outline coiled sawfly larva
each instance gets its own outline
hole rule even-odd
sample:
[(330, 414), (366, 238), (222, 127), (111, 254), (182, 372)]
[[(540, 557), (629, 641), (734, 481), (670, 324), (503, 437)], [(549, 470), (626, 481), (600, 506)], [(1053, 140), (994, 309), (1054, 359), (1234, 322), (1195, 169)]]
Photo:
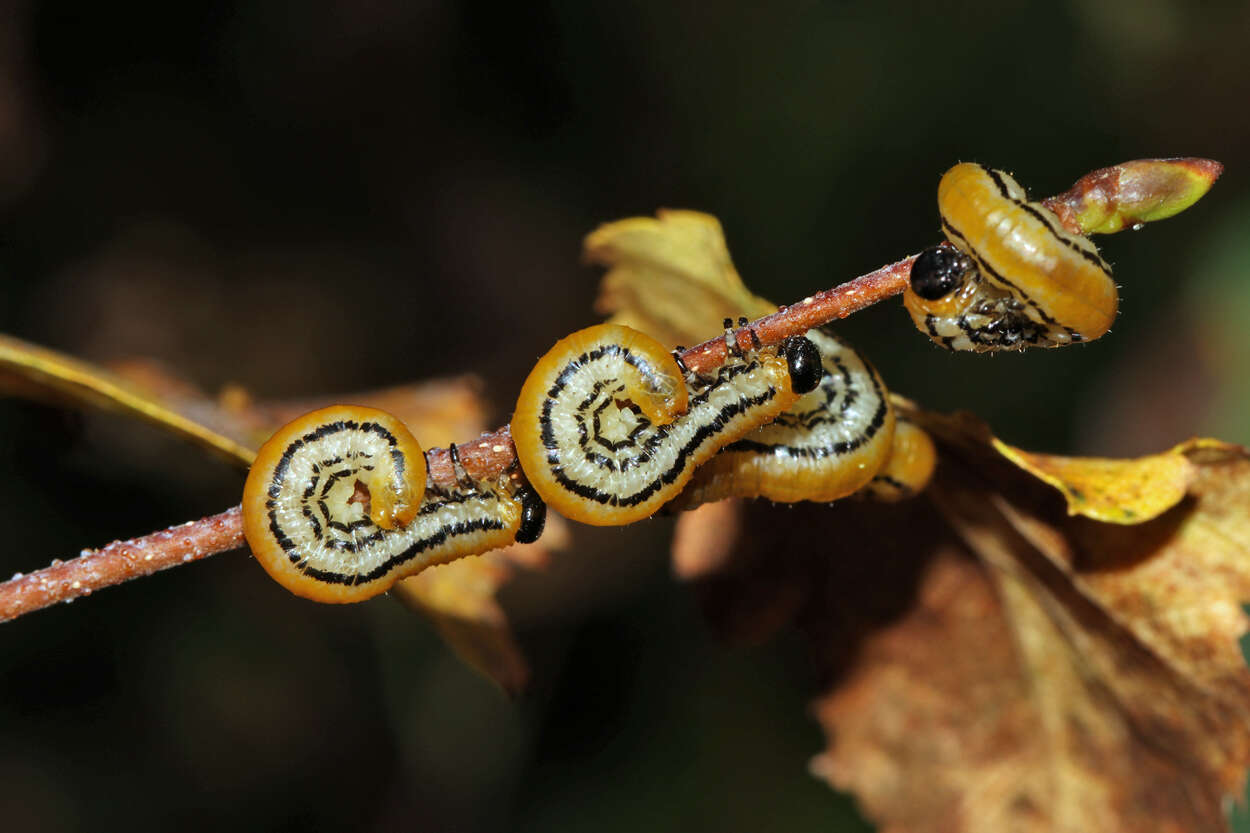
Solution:
[(1028, 202), (1024, 191), (1008, 174), (973, 163), (961, 163), (950, 169), (939, 183), (938, 201), (943, 230), (949, 242), (923, 251), (913, 265), (903, 301), (917, 327), (936, 343), (951, 350), (968, 351), (1020, 350), (1032, 346), (1054, 347), (1096, 339), (1108, 331), (1117, 310), (1118, 296), (1110, 268), (1087, 237), (1065, 230), (1055, 214), (1038, 202)]
[(677, 503), (690, 506), (731, 497), (764, 497), (778, 502), (831, 501), (860, 490), (881, 469), (890, 453), (895, 420), (886, 389), (875, 370), (855, 351), (836, 337), (815, 329), (806, 334), (821, 354), (823, 374), (819, 385), (767, 425), (730, 444), (698, 470)]
[(729, 360), (709, 379), (687, 372), (661, 343), (640, 332), (620, 325), (603, 324), (578, 331), (560, 341), (538, 362), (523, 386), (511, 424), (518, 459), (530, 483), (553, 509), (573, 520), (595, 525), (622, 525), (648, 517), (680, 492), (697, 468), (728, 444), (779, 415), (820, 380), (820, 357), (809, 340), (796, 336), (777, 348), (740, 347), (727, 338)]
[(529, 486), (514, 487), (505, 476), (499, 483), (474, 483), (457, 465), (458, 487), (446, 489), (427, 482), (427, 465), (421, 448), (401, 420), (381, 410), (338, 404), (303, 415), (280, 429), (261, 448), (246, 480), (243, 501), (244, 534), (255, 556), (270, 575), (293, 593), (316, 601), (341, 603), (361, 601), (388, 590), (395, 581), (436, 564), (510, 545), (515, 541), (534, 541), (541, 533), (546, 509)]

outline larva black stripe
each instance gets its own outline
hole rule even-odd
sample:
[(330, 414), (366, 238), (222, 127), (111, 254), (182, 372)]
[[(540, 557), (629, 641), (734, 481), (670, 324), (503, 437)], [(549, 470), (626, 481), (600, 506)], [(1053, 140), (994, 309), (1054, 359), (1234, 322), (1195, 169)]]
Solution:
[(737, 401), (723, 406), (712, 420), (700, 426), (684, 446), (676, 452), (674, 464), (633, 494), (624, 496), (607, 493), (568, 478), (560, 468), (552, 469), (552, 475), (563, 487), (583, 498), (605, 505), (618, 506), (633, 506), (644, 502), (663, 487), (676, 481), (687, 468), (687, 460), (700, 446), (719, 432), (729, 420), (740, 414), (764, 404), (776, 397), (777, 390), (771, 388), (755, 397), (742, 397)]
[(988, 167), (979, 163), (975, 163), (978, 168), (992, 179), (1001, 196), (1005, 199), (1014, 201), (1003, 177), (1002, 172)]
[[(575, 360), (568, 362), (553, 382), (545, 397), (540, 416), (541, 439), (544, 446), (551, 453), (548, 458), (551, 463), (558, 463), (559, 443), (555, 436), (552, 421), (553, 411), (560, 396), (568, 385), (571, 377), (583, 371), (585, 366), (610, 354), (618, 355), (647, 378), (654, 379), (654, 374), (644, 370), (645, 360), (620, 345), (610, 344), (595, 349), (589, 353), (584, 353)], [(585, 449), (591, 438), (580, 415), (607, 389), (602, 380), (596, 380), (589, 395), (574, 407), (574, 413), (578, 415), (579, 444)], [(666, 426), (653, 426), (655, 433), (644, 445), (644, 453), (649, 453), (659, 446), (668, 433)], [(615, 470), (615, 466), (609, 465), (610, 470)], [(614, 394), (619, 389), (613, 388)]]
[(878, 474), (873, 478), (874, 482), (881, 482), (903, 490), (909, 490), (910, 486), (895, 478), (889, 475), (883, 474)]
[(436, 548), (457, 537), (477, 532), (503, 529), (504, 525), (501, 521), (488, 517), (481, 517), (465, 522), (460, 522), (440, 529), (431, 536), (416, 541), (402, 552), (393, 556), (366, 574), (343, 574), (312, 568), (305, 562), (301, 562), (295, 554), (288, 550), (294, 564), (305, 574), (311, 578), (333, 584), (363, 584), (379, 579), (425, 552)]
[(418, 514), (423, 516), (437, 512), (447, 505), (466, 503), (478, 497), (472, 493), (456, 492), (450, 492), (440, 489), (428, 489), (427, 498), (420, 507)]
[[(634, 354), (619, 345), (604, 345), (567, 363), (549, 389), (541, 410), (540, 423), (542, 430), (541, 437), (548, 452), (547, 461), (553, 478), (569, 491), (600, 504), (626, 507), (640, 504), (665, 485), (671, 484), (686, 468), (686, 458), (703, 440), (697, 433), (690, 445), (678, 454), (673, 465), (632, 495), (621, 497), (607, 493), (573, 480), (563, 472), (567, 464), (562, 460), (552, 425), (553, 412), (561, 395), (568, 386), (573, 375), (580, 372), (591, 362), (609, 354), (619, 355), (628, 361)], [(652, 426), (653, 433), (647, 437), (638, 455), (614, 460), (590, 451), (583, 417), (578, 412), (579, 442), (584, 460), (609, 473), (626, 472), (651, 462), (654, 452), (666, 442), (670, 434), (669, 426)], [(722, 366), (718, 372), (718, 382), (691, 400), (690, 409), (701, 407), (720, 386), (758, 367), (758, 362)], [(715, 431), (724, 425), (726, 414), (722, 413), (709, 424)], [(575, 411), (583, 411), (595, 400), (593, 394), (577, 404)], [(604, 386), (596, 380), (592, 391), (601, 392)], [(770, 395), (759, 402), (767, 401), (776, 393), (770, 389)], [(638, 368), (637, 361), (630, 361), (634, 367)]]
[[(275, 467), (272, 475), (269, 496), (277, 498), (279, 492), (274, 490), (284, 481), (293, 456), (306, 444), (317, 441), (331, 434), (347, 430), (364, 430), (382, 437), (394, 450), (398, 442), (392, 433), (376, 423), (370, 422), (363, 425), (352, 420), (339, 420), (319, 427), (315, 430), (295, 440), (288, 445)], [(340, 458), (335, 458), (335, 462), (341, 462)]]
[[(806, 446), (778, 443), (765, 443), (749, 439), (740, 440), (727, 446), (725, 451), (732, 451), (779, 455), (815, 459), (846, 455), (860, 448), (875, 437), (885, 423), (890, 408), (885, 393), (876, 375), (859, 352), (847, 347), (859, 360), (867, 372), (874, 392), (878, 399), (878, 406), (867, 426), (853, 438), (822, 446)], [(811, 416), (794, 421), (809, 428), (824, 424), (837, 424), (858, 398), (859, 393), (852, 385), (851, 373), (839, 357), (832, 362), (839, 369), (846, 395), (836, 416), (825, 406), (808, 412)], [(793, 412), (786, 412), (776, 422), (784, 422)], [(831, 400), (826, 394), (825, 402), (827, 406)]]
[(994, 182), (1001, 196), (1029, 214), (1045, 227), (1053, 238), (1085, 259), (1110, 276), (1110, 268), (1101, 257), (1080, 246), (1067, 232), (1058, 228), (1032, 204), (1025, 200), (1012, 195), (1003, 178), (1003, 172), (982, 165), (978, 165)]
[(1038, 302), (1020, 287), (1008, 279), (990, 264), (984, 257), (968, 240), (946, 217), (942, 216), (942, 224), (944, 231), (947, 235), (962, 241), (967, 251), (977, 263), (978, 267), (996, 282), (1010, 289), (1021, 300), (1029, 305), (1043, 321), (1057, 327), (1061, 325), (1041, 308)]
[(1034, 206), (1024, 202), (1017, 201), (1017, 205), (1036, 219), (1046, 228), (1053, 238), (1094, 265), (1110, 277), (1110, 267), (1100, 256), (1081, 246), (1066, 233), (1057, 228)]

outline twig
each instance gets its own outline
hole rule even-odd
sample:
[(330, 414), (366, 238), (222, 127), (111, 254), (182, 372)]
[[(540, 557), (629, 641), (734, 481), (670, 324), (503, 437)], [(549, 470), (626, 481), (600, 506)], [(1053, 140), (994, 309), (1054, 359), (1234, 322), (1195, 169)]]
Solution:
[(67, 602), (105, 587), (244, 546), (240, 506), (236, 506), (222, 513), (127, 541), (118, 541), (97, 550), (86, 550), (78, 557), (67, 562), (53, 561), (51, 565), (24, 576), (19, 575), (0, 585), (0, 623), (59, 602)]
[[(127, 541), (120, 541), (64, 562), (0, 583), (0, 622), (144, 575), (245, 546), (239, 505), (222, 513)], [(1066, 192), (1043, 201), (1070, 231), (1081, 233), (1116, 231), (1132, 223), (1170, 216), (1198, 199), (1222, 172), (1222, 165), (1210, 160), (1188, 158), (1172, 160), (1140, 160), (1086, 174)], [(852, 314), (905, 290), (914, 255), (831, 289), (816, 294), (736, 330), (738, 340), (749, 340), (750, 332), (764, 345), (778, 344), (789, 337)], [(516, 455), (509, 428), (505, 426), (456, 447), (465, 470), (476, 479), (494, 478), (516, 465)], [(681, 359), (695, 372), (709, 372), (724, 362), (727, 354), (723, 335), (684, 351)], [(429, 473), (435, 483), (452, 489), (458, 483), (448, 450), (433, 448), (427, 452)], [(1160, 202), (1154, 194), (1175, 192), (1172, 202)]]

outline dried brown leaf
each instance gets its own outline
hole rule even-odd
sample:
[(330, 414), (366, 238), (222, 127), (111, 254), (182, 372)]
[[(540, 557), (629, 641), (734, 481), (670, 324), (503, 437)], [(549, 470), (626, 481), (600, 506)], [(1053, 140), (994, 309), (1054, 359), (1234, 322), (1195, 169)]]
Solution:
[[(1250, 597), (1250, 455), (1238, 446), (1196, 440), (1144, 461), (1084, 461), (1011, 452), (1010, 457), (1060, 482), (1061, 493), (1003, 455), (985, 427), (970, 417), (914, 416), (938, 439), (943, 461), (925, 499), (888, 507), (852, 502), (793, 510), (747, 505), (740, 520), (744, 534), (700, 585), (711, 619), (732, 636), (755, 639), (779, 626), (780, 609), (810, 634), (830, 687), (814, 706), (831, 746), (812, 763), (814, 773), (857, 795), (866, 814), (890, 833), (1013, 831), (1222, 831), (1229, 797), (1240, 796), (1250, 758), (1250, 677), (1237, 642), (1247, 627), (1240, 603)], [(1068, 514), (1073, 485), (1102, 513), (1115, 515), (1115, 524)], [(697, 514), (682, 518), (684, 536), (708, 539)], [(1115, 502), (1134, 507), (1142, 521), (1128, 525)], [(1143, 489), (1142, 470), (1170, 475)]]

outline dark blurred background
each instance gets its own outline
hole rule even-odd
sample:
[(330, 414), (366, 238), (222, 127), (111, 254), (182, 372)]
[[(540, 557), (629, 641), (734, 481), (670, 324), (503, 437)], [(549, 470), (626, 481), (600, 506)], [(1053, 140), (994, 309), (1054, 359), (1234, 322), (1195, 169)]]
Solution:
[[(916, 332), (896, 302), (859, 314), (840, 329), (873, 359), (890, 386), (934, 409), (975, 409), (1008, 441), (1040, 450), (1118, 455), (1156, 451), (1195, 433), (1250, 442), (1250, 184), (1250, 3), (1099, 0), (1014, 4), (665, 2), (499, 4), (397, 0), (45, 3), (0, 0), (0, 330), (94, 360), (153, 356), (212, 390), (237, 382), (262, 397), (333, 393), (469, 371), (484, 376), (500, 422), (532, 361), (562, 334), (589, 323), (598, 273), (578, 263), (581, 237), (601, 222), (667, 207), (699, 208), (721, 217), (740, 272), (757, 293), (787, 303), (937, 242), (936, 181), (955, 160), (977, 160), (1010, 170), (1036, 196), (1060, 192), (1085, 171), (1140, 156), (1199, 155), (1223, 160), (1228, 171), (1207, 199), (1182, 217), (1101, 242), (1123, 288), (1122, 312), (1111, 335), (1085, 348), (991, 357), (944, 354)], [(547, 574), (527, 575), (509, 591), (534, 668), (533, 691), (516, 703), (460, 665), (424, 623), (385, 598), (341, 610), (290, 597), (240, 553), (160, 575), (0, 627), (0, 815), (6, 830), (325, 829), (390, 830), (868, 830), (851, 804), (804, 771), (824, 741), (805, 709), (814, 687), (799, 641), (787, 637), (751, 651), (720, 646), (702, 622), (694, 597), (668, 577), (669, 519), (626, 531), (578, 532), (574, 553)], [(8, 534), (0, 570), (25, 572), (59, 556), (217, 511), (238, 501), (241, 474), (142, 425), (6, 401), (0, 409), (0, 517)], [(559, 603), (541, 605), (549, 581)]]

